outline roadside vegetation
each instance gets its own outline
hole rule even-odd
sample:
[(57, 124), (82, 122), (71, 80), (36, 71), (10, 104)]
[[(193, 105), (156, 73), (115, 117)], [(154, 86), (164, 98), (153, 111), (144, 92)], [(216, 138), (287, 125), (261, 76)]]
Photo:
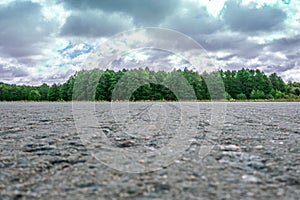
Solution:
[[(267, 75), (259, 70), (243, 69), (236, 71), (226, 71), (220, 70), (219, 73), (209, 74), (205, 73), (201, 75), (187, 69), (169, 72), (160, 71), (154, 72), (147, 69), (142, 69), (124, 70), (116, 72), (111, 70), (102, 71), (98, 70), (82, 71), (78, 72), (72, 76), (63, 84), (55, 84), (51, 85), (43, 84), (39, 86), (29, 86), (0, 83), (0, 101), (71, 101), (72, 99), (81, 100), (86, 100), (109, 101), (114, 100), (151, 101), (163, 101), (192, 100), (207, 101), (211, 99), (218, 100), (241, 101), (300, 101), (300, 83), (294, 82), (285, 83), (276, 73)], [(212, 79), (211, 84), (219, 85), (213, 81), (215, 76), (219, 76), (219, 80), (223, 80), (226, 93), (217, 86), (209, 92), (206, 82)], [(75, 80), (77, 85), (77, 93), (73, 91)], [(126, 79), (120, 79), (126, 75)], [(182, 84), (185, 80), (187, 84)], [(193, 92), (189, 91), (192, 87)]]

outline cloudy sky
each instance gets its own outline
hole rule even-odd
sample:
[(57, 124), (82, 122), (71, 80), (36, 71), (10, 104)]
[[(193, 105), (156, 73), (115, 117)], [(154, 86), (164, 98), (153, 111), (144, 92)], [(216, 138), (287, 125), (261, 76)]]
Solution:
[[(0, 0), (0, 82), (37, 85), (43, 83), (60, 83), (66, 81), (70, 75), (83, 68), (83, 64), (87, 57), (105, 41), (117, 33), (137, 28), (150, 27), (156, 27), (172, 29), (183, 33), (197, 41), (207, 52), (210, 57), (214, 59), (219, 68), (228, 69), (252, 68), (261, 70), (269, 74), (275, 72), (283, 77), (285, 81), (300, 81), (300, 0), (294, 0), (145, 0), (19, 0)], [(130, 58), (137, 60), (141, 59), (156, 58), (147, 51), (143, 51), (129, 54)], [(168, 60), (172, 63), (176, 63), (176, 58), (170, 54)]]

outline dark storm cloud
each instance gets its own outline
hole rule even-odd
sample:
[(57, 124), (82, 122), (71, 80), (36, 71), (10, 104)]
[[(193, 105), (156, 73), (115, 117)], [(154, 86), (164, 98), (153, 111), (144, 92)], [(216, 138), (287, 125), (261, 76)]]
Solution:
[(121, 31), (127, 30), (133, 27), (130, 21), (130, 18), (124, 14), (111, 14), (103, 12), (89, 11), (79, 14), (74, 14), (69, 17), (68, 18), (61, 31), (61, 35), (66, 36), (74, 36), (93, 37), (104, 36), (108, 37)]
[(28, 71), (27, 73), (24, 69), (10, 66), (7, 66), (3, 64), (0, 64), (0, 83), (3, 80), (8, 80), (12, 78), (13, 77), (24, 77), (28, 76)]
[[(250, 59), (255, 57), (258, 56), (263, 53), (263, 51), (264, 45), (258, 44), (255, 42), (248, 39), (247, 35), (243, 34), (234, 34), (230, 32), (226, 33), (221, 33), (203, 36), (200, 36), (196, 38), (200, 45), (208, 51), (213, 52), (221, 51), (233, 54), (227, 58), (229, 59), (233, 57), (233, 56), (237, 56), (237, 57)], [(226, 60), (227, 57), (225, 57), (221, 60)]]
[(20, 57), (22, 58), (18, 58), (18, 63), (22, 64), (20, 65), (30, 66), (31, 67), (36, 65), (36, 61), (29, 57)]
[(23, 1), (10, 3), (9, 5), (0, 7), (0, 25), (1, 29), (0, 34), (0, 54), (8, 56), (18, 57), (30, 55), (39, 53), (40, 48), (36, 49), (36, 43), (43, 41), (45, 41), (47, 37), (54, 28), (54, 25), (46, 22), (43, 18), (41, 14), (41, 7), (39, 4), (30, 2), (24, 2)]
[[(189, 35), (190, 36), (202, 34), (209, 34), (223, 29), (224, 25), (219, 19), (210, 16), (205, 9), (201, 8), (197, 2), (193, 2), (177, 0), (166, 0), (162, 1), (154, 0), (116, 0), (108, 1), (104, 0), (96, 1), (91, 0), (73, 1), (62, 0), (64, 7), (74, 13), (67, 19), (62, 31), (62, 35), (70, 35), (79, 36), (83, 35), (90, 36), (105, 36), (113, 34), (126, 28), (129, 29), (135, 26), (135, 27), (158, 26), (164, 28), (171, 28)], [(109, 18), (113, 15), (117, 15), (121, 16), (118, 20)], [(132, 27), (129, 26), (130, 22), (127, 21), (132, 18)], [(187, 10), (187, 12), (182, 12), (183, 10)]]
[(215, 58), (220, 61), (226, 61), (236, 56), (236, 54), (229, 54), (231, 55), (220, 57)]
[(292, 54), (288, 54), (286, 55), (289, 60), (291, 60), (300, 59), (300, 52), (298, 51), (299, 52), (295, 52)]
[(226, 7), (224, 10), (223, 17), (226, 24), (228, 24), (231, 30), (245, 32), (249, 33), (259, 31), (266, 31), (266, 32), (282, 28), (282, 24), (287, 16), (285, 12), (278, 8), (265, 6), (260, 8), (250, 7), (250, 5), (246, 6), (240, 5), (240, 3), (236, 1), (230, 1), (226, 3)]
[(291, 38), (287, 38), (287, 37), (275, 40), (269, 43), (269, 45), (268, 49), (272, 51), (292, 50), (298, 50), (300, 45), (300, 35), (298, 35)]
[(209, 15), (206, 10), (202, 8), (195, 2), (191, 2), (189, 3), (183, 3), (179, 6), (177, 10), (173, 11), (165, 20), (161, 25), (162, 27), (174, 29), (190, 36), (192, 36), (204, 34), (210, 34), (218, 31), (222, 31), (224, 29), (224, 25), (221, 20), (220, 20)]
[(205, 36), (201, 36), (197, 39), (204, 48), (209, 51), (229, 50), (235, 50), (239, 48), (240, 48), (240, 44), (243, 43), (244, 43), (245, 46), (246, 40), (247, 38), (243, 35), (235, 35), (228, 33), (230, 34), (220, 34)]
[(179, 5), (179, 0), (85, 0), (75, 1), (65, 0), (61, 0), (67, 9), (75, 10), (80, 11), (89, 10), (93, 10), (98, 9), (110, 13), (125, 13), (131, 16), (136, 24), (146, 26), (154, 26), (161, 22), (165, 18)]
[(281, 65), (269, 65), (264, 68), (264, 72), (269, 73), (274, 73), (274, 72), (278, 73), (282, 73), (293, 69), (297, 66), (295, 61), (291, 61), (293, 62), (288, 62)]

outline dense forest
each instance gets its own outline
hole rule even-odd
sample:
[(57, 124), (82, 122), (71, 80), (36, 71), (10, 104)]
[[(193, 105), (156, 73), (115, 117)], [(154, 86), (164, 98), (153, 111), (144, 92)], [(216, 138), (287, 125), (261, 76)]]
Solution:
[[(0, 101), (71, 101), (72, 99), (81, 100), (97, 100), (101, 101), (124, 100), (128, 99), (133, 101), (146, 100), (164, 100), (168, 101), (185, 100), (196, 100), (225, 99), (230, 100), (267, 99), (272, 100), (276, 99), (287, 100), (300, 100), (300, 83), (292, 82), (286, 83), (275, 73), (267, 75), (259, 70), (243, 69), (236, 71), (225, 71), (221, 70), (214, 75), (221, 76), (220, 80), (223, 80), (225, 91), (217, 87), (213, 88), (209, 90), (206, 83), (209, 79), (213, 80), (209, 83), (219, 84), (214, 82), (212, 74), (206, 74), (199, 75), (195, 72), (188, 69), (169, 72), (159, 71), (157, 72), (151, 71), (147, 68), (145, 69), (122, 70), (117, 72), (110, 70), (100, 71), (102, 70), (81, 71), (72, 76), (64, 84), (54, 84), (50, 86), (46, 84), (38, 86), (28, 86), (0, 83)], [(76, 90), (72, 91), (75, 83)]]

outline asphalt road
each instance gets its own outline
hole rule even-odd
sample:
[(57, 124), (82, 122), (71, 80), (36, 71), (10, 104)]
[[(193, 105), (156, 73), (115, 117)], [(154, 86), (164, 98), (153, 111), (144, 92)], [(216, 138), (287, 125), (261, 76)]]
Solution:
[(228, 103), (226, 111), (218, 112), (211, 103), (151, 103), (97, 103), (90, 111), (83, 106), (72, 107), (72, 103), (6, 103), (0, 103), (0, 199), (300, 199), (300, 103)]

